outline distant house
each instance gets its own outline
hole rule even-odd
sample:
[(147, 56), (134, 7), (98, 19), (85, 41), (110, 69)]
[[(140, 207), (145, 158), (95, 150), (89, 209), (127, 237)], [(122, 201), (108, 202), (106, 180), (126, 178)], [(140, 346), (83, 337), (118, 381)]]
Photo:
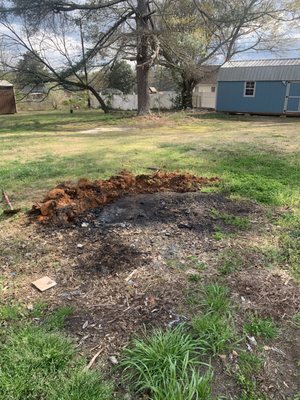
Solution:
[(0, 80), (0, 113), (1, 115), (8, 114), (12, 114), (16, 113), (16, 104), (13, 84), (9, 83), (9, 82), (4, 80)]
[(225, 63), (220, 69), (218, 76), (217, 97), (216, 110), (231, 113), (245, 113), (274, 115), (289, 114), (300, 115), (300, 59), (276, 59), (273, 60), (233, 61)]
[(193, 92), (193, 107), (198, 108), (203, 108), (214, 109), (216, 101), (216, 95), (217, 79), (218, 71), (220, 67), (219, 65), (209, 65), (201, 67), (201, 72), (203, 75), (199, 84), (197, 84)]
[(47, 92), (44, 85), (42, 84), (38, 84), (36, 85), (27, 85), (22, 88), (20, 92), (22, 95), (24, 99), (24, 101), (31, 102), (41, 102), (45, 99)]

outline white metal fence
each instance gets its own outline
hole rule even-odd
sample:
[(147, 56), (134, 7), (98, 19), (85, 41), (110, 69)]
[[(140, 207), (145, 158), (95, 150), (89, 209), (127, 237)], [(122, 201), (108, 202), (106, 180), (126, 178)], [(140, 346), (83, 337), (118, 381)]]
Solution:
[[(103, 98), (108, 105), (113, 109), (120, 110), (137, 110), (138, 101), (136, 94), (122, 95), (115, 94), (113, 95), (103, 95)], [(176, 95), (176, 92), (172, 91), (164, 91), (166, 92), (161, 92), (153, 94), (150, 94), (150, 105), (151, 109), (168, 110), (173, 109), (175, 105), (174, 103)], [(96, 108), (100, 106), (97, 101), (94, 97), (92, 106)]]

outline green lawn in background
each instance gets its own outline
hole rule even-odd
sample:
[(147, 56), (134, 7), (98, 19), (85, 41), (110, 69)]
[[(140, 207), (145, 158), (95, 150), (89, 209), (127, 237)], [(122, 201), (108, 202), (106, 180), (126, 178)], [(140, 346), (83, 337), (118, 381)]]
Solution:
[(249, 198), (265, 204), (299, 206), (300, 158), (300, 124), (298, 118), (284, 119), (276, 117), (222, 117), (218, 115), (205, 114), (196, 118), (190, 118), (181, 113), (165, 116), (157, 120), (134, 119), (130, 113), (105, 115), (99, 111), (79, 112), (73, 114), (56, 112), (7, 116), (0, 116), (0, 177), (1, 187), (13, 195), (13, 199), (17, 204), (28, 206), (43, 192), (64, 180), (76, 180), (81, 177), (95, 178), (106, 178), (122, 169), (127, 169), (135, 173), (145, 173), (150, 165), (169, 170), (178, 170), (206, 176), (213, 176), (217, 175), (223, 179), (222, 188), (234, 195)]

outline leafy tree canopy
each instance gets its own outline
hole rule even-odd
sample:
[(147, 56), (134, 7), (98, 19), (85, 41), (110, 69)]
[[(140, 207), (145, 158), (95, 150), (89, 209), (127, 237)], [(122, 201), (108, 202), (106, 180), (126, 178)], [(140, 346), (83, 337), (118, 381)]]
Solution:
[(135, 84), (135, 75), (132, 69), (128, 63), (124, 61), (117, 61), (114, 65), (110, 73), (109, 78), (109, 87), (121, 90), (124, 94), (128, 94), (132, 92)]
[(39, 60), (36, 53), (27, 51), (19, 61), (16, 68), (16, 79), (18, 87), (22, 88), (28, 85), (37, 86), (46, 83), (48, 79), (45, 67)]

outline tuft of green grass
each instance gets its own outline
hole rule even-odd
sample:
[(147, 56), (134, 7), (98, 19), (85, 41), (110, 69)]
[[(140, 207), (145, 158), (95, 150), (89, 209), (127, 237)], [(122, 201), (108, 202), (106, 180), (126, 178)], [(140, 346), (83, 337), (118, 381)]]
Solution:
[(282, 227), (288, 228), (292, 228), (300, 224), (300, 214), (293, 211), (294, 212), (289, 211), (291, 212), (286, 212), (280, 215), (281, 216), (277, 219), (276, 223)]
[(207, 268), (204, 262), (198, 260), (200, 259), (196, 256), (190, 255), (191, 256), (187, 256), (186, 261), (187, 266), (190, 268), (192, 268), (201, 271)]
[(194, 332), (198, 339), (199, 343), (199, 347), (202, 354), (211, 354), (213, 355), (220, 354), (227, 351), (231, 346), (236, 339), (235, 331), (233, 327), (232, 322), (225, 317), (212, 313), (206, 313), (208, 314), (200, 315), (193, 319), (192, 323), (192, 327)]
[(46, 310), (48, 306), (48, 304), (44, 301), (40, 300), (40, 301), (35, 302), (31, 311), (30, 312), (30, 316), (33, 318), (41, 318)]
[(131, 385), (132, 389), (136, 392), (149, 392), (152, 400), (163, 400), (168, 399), (177, 400), (210, 399), (211, 392), (210, 385), (212, 377), (211, 373), (209, 372), (202, 376), (198, 374), (197, 369), (199, 365), (196, 355), (198, 343), (191, 335), (185, 332), (184, 326), (180, 326), (173, 330), (164, 331), (160, 330), (155, 331), (152, 335), (144, 339), (137, 339), (133, 342), (132, 346), (125, 349), (123, 359), (120, 364), (123, 369), (123, 379)]
[(202, 354), (211, 354), (215, 355), (228, 350), (233, 342), (236, 341), (236, 336), (235, 331), (230, 313), (230, 303), (228, 297), (228, 288), (217, 283), (203, 286), (199, 294), (197, 292), (198, 303), (201, 307), (202, 313), (193, 317), (192, 324), (193, 331), (199, 342), (199, 347)]
[(82, 369), (76, 368), (72, 373), (70, 377), (62, 383), (61, 389), (54, 391), (49, 400), (110, 400), (113, 398), (112, 393), (112, 386), (104, 382), (99, 374), (99, 371), (86, 371)]
[(73, 314), (73, 308), (68, 306), (64, 306), (59, 308), (55, 310), (45, 319), (44, 324), (48, 330), (60, 330), (64, 328), (67, 317)]
[(240, 372), (249, 377), (253, 374), (258, 373), (261, 369), (263, 365), (263, 359), (260, 357), (252, 353), (244, 351), (243, 351), (239, 353), (238, 363)]
[(209, 284), (203, 287), (203, 294), (202, 305), (208, 313), (209, 312), (225, 315), (228, 314), (229, 309), (228, 288), (222, 285), (217, 283), (213, 284)]
[(293, 317), (292, 319), (292, 323), (297, 327), (300, 328), (300, 313), (296, 313)]
[(82, 372), (86, 361), (82, 358), (76, 357), (73, 343), (56, 332), (49, 332), (37, 326), (29, 325), (21, 327), (14, 327), (6, 332), (0, 347), (0, 400), (7, 400), (77, 400), (81, 398), (88, 400), (109, 400), (111, 396), (111, 387), (104, 382), (98, 373)]
[(273, 254), (271, 253), (269, 258), (271, 258), (272, 264), (280, 267), (284, 266), (284, 267), (288, 266), (293, 276), (300, 281), (300, 216), (299, 211), (288, 212), (281, 215), (276, 221), (276, 225), (280, 227), (278, 234), (278, 246), (274, 250)]
[(267, 400), (265, 396), (258, 391), (256, 380), (256, 376), (262, 368), (263, 364), (263, 360), (258, 356), (254, 354), (244, 351), (239, 354), (238, 369), (236, 373), (236, 377), (237, 381), (241, 387), (242, 393), (240, 400)]
[(268, 400), (266, 396), (258, 391), (256, 382), (257, 381), (246, 378), (243, 374), (238, 374), (237, 377), (238, 382), (240, 385), (242, 389), (242, 393), (240, 397), (239, 396), (239, 400)]
[(228, 275), (232, 273), (241, 268), (244, 264), (244, 260), (240, 252), (234, 251), (230, 249), (221, 253), (219, 258), (220, 262), (219, 271), (221, 275)]
[(264, 266), (268, 268), (272, 268), (279, 265), (280, 264), (281, 258), (281, 256), (279, 248), (275, 245), (267, 245), (269, 246), (265, 246), (262, 248), (257, 249), (257, 252), (261, 253), (262, 258), (264, 263)]
[(222, 212), (214, 208), (211, 211), (211, 216), (215, 219), (221, 219), (225, 224), (230, 225), (242, 230), (248, 229), (251, 225), (248, 217), (242, 217), (231, 214), (224, 212)]
[(20, 306), (15, 304), (11, 304), (13, 305), (1, 305), (0, 308), (0, 323), (6, 321), (16, 321), (22, 318), (22, 311)]
[(212, 234), (213, 239), (217, 240), (215, 241), (220, 241), (224, 239), (226, 235), (219, 227), (215, 227), (216, 231)]
[(256, 337), (260, 337), (264, 339), (274, 339), (279, 336), (279, 331), (275, 324), (274, 323), (271, 318), (262, 318), (257, 315), (252, 315), (249, 321), (245, 323), (244, 328), (245, 333), (252, 335)]
[(199, 283), (197, 282), (201, 281), (201, 276), (198, 274), (191, 274), (188, 276), (188, 280), (193, 283)]
[(238, 358), (238, 364), (233, 368), (234, 377), (239, 385), (241, 392), (238, 398), (240, 400), (267, 400), (265, 396), (260, 393), (257, 383), (257, 376), (261, 370), (263, 365), (263, 359), (257, 355), (246, 351), (240, 351)]
[(300, 231), (298, 227), (297, 228), (281, 234), (279, 241), (280, 253), (280, 258), (281, 262), (288, 265), (292, 273), (296, 279), (300, 280)]
[(193, 268), (201, 271), (206, 269), (206, 264), (203, 262), (195, 262), (197, 263), (193, 264)]

